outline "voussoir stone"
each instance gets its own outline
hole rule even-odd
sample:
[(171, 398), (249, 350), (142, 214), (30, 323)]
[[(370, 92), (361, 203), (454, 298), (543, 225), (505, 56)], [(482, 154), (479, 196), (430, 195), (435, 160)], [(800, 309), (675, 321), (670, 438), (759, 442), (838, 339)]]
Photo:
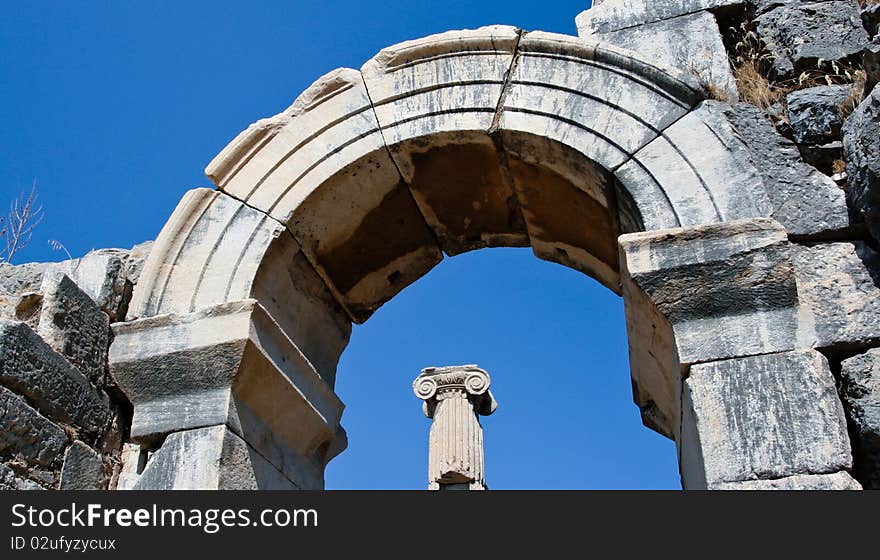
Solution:
[(849, 62), (860, 53), (868, 38), (860, 20), (857, 3), (851, 0), (831, 0), (818, 2), (800, 2), (780, 5), (756, 17), (756, 32), (772, 56), (772, 71), (775, 79), (794, 79), (802, 72), (816, 69), (820, 60), (826, 62)]
[(0, 452), (22, 457), (29, 462), (47, 466), (53, 463), (67, 444), (67, 436), (62, 429), (41, 415), (26, 403), (24, 399), (4, 387), (0, 386)]
[(827, 474), (851, 469), (852, 460), (844, 413), (827, 360), (814, 349), (755, 356), (694, 365), (684, 382), (681, 436), (679, 442), (683, 485), (687, 488), (704, 488), (718, 483), (780, 478), (800, 474)]
[(109, 399), (90, 385), (86, 378), (61, 355), (56, 352), (24, 323), (0, 319), (0, 382), (23, 395), (44, 414), (54, 420), (79, 426), (90, 432), (102, 432), (109, 416)]
[(876, 348), (842, 361), (841, 380), (841, 394), (854, 435), (855, 472), (866, 488), (880, 489), (880, 349)]
[(706, 10), (620, 30), (580, 36), (586, 38), (593, 38), (636, 52), (642, 60), (678, 69), (684, 73), (695, 75), (706, 91), (733, 101), (738, 100), (738, 92), (715, 16)]
[(763, 178), (764, 186), (773, 207), (772, 217), (784, 225), (791, 236), (808, 238), (842, 232), (849, 227), (849, 215), (843, 190), (838, 187), (833, 180), (802, 160), (796, 145), (778, 132), (765, 112), (750, 104), (738, 103), (726, 111), (727, 117), (752, 154), (752, 160)]
[(847, 165), (847, 198), (850, 205), (867, 227), (873, 238), (880, 241), (880, 156), (880, 88), (875, 86), (873, 90), (846, 120), (843, 127), (843, 144)]
[(106, 373), (110, 331), (108, 315), (101, 310), (92, 298), (66, 275), (54, 271), (44, 277), (41, 287), (43, 298), (38, 333), (48, 345), (61, 354), (95, 385), (99, 387), (103, 385)]

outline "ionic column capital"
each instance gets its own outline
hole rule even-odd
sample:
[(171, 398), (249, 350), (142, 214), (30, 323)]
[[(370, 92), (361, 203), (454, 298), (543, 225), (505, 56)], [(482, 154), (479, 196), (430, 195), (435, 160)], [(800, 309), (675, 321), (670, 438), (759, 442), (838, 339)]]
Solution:
[(460, 366), (432, 367), (423, 369), (413, 383), (413, 390), (416, 396), (424, 401), (423, 409), (427, 417), (433, 418), (437, 402), (451, 397), (466, 398), (473, 403), (475, 412), (480, 415), (490, 415), (496, 410), (497, 404), (490, 390), (491, 378), (487, 372), (475, 365), (462, 365)]

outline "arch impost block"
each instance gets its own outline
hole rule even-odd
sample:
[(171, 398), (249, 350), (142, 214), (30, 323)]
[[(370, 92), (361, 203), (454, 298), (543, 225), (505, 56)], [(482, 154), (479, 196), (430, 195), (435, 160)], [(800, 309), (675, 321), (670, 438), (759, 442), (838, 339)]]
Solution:
[(146, 444), (160, 439), (167, 433), (225, 424), (280, 470), (294, 469), (295, 479), (316, 482), (332, 452), (338, 453), (345, 434), (339, 425), (343, 404), (265, 309), (254, 299), (222, 304), (188, 315), (166, 315), (113, 325), (115, 339), (110, 351), (111, 374), (135, 407), (130, 437)]
[(677, 432), (680, 413), (681, 378), (692, 364), (808, 347), (814, 336), (809, 312), (800, 307), (787, 234), (783, 226), (772, 219), (758, 218), (687, 228), (681, 228), (623, 235), (619, 238), (621, 272), (630, 346), (630, 358), (636, 403), (641, 407), (646, 424), (671, 437)]

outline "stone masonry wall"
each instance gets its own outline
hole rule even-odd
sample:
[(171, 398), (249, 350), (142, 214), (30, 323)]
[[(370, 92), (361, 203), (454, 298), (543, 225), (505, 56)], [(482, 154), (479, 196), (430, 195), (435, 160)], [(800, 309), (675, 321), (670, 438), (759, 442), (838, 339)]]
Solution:
[(121, 451), (130, 424), (131, 406), (108, 374), (107, 358), (111, 337), (110, 324), (124, 317), (132, 291), (150, 247), (149, 242), (128, 250), (109, 249), (94, 251), (82, 258), (58, 263), (30, 263), (19, 266), (0, 263), (0, 489), (114, 489), (121, 469)]
[(853, 450), (853, 474), (865, 488), (880, 488), (880, 316), (880, 91), (878, 79), (880, 4), (873, 0), (660, 0), (605, 0), (577, 16), (578, 34), (635, 50), (651, 62), (692, 73), (698, 78), (708, 95), (729, 104), (723, 113), (748, 149), (777, 212), (772, 216), (785, 225), (793, 248), (799, 300), (815, 313), (811, 345), (827, 357), (847, 419)]

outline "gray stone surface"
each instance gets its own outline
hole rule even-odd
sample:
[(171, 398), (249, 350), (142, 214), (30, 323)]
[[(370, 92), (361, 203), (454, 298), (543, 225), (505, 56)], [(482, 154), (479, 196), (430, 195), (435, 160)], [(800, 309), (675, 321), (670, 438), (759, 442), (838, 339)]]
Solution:
[(45, 466), (51, 466), (69, 441), (64, 431), (32, 408), (20, 397), (4, 387), (0, 386), (0, 452), (21, 457), (29, 462)]
[(44, 272), (53, 266), (52, 263), (28, 263), (16, 266), (6, 263), (0, 263), (0, 318), (16, 319), (18, 314), (16, 311), (22, 299), (22, 294), (38, 292)]
[(826, 358), (813, 349), (762, 355), (694, 365), (684, 382), (681, 437), (678, 441), (683, 488), (702, 489), (718, 483), (780, 478), (800, 474), (827, 474), (851, 469), (852, 459), (844, 414)]
[(302, 487), (315, 488), (323, 485), (322, 466), (344, 447), (344, 433), (339, 425), (343, 406), (331, 388), (261, 306), (254, 299), (226, 304), (184, 316), (169, 315), (114, 325), (115, 339), (110, 355), (112, 375), (135, 407), (130, 434), (135, 441), (150, 444), (170, 432), (226, 423), (264, 457)]
[(875, 86), (871, 92), (847, 119), (843, 128), (843, 139), (844, 151), (847, 163), (847, 197), (850, 205), (864, 223), (875, 240), (880, 241), (880, 88)]
[(880, 489), (880, 350), (876, 348), (842, 361), (841, 375), (841, 394), (853, 434), (854, 462), (854, 472), (865, 487), (872, 489)]
[(127, 279), (127, 260), (129, 252), (121, 249), (100, 249), (89, 253), (80, 259), (73, 260), (65, 267), (58, 267), (66, 272), (77, 285), (102, 309), (114, 320), (120, 320), (124, 317), (124, 313), (120, 314), (130, 298), (132, 288)]
[(13, 470), (4, 464), (0, 463), (0, 490), (42, 490), (43, 488), (33, 481), (19, 477)]
[(809, 475), (798, 475), (777, 479), (731, 482), (709, 485), (709, 490), (731, 490), (735, 491), (746, 490), (862, 490), (862, 486), (856, 481), (852, 477), (849, 473), (843, 471), (831, 474)]
[(133, 488), (137, 490), (194, 490), (231, 489), (296, 490), (297, 486), (283, 475), (225, 426), (213, 426), (170, 434), (159, 448), (151, 456)]
[(842, 123), (841, 108), (852, 92), (852, 85), (833, 85), (831, 86), (818, 86), (795, 91), (787, 95), (787, 113), (789, 122), (793, 130), (795, 141), (800, 144), (823, 144), (840, 139)]
[(868, 38), (861, 23), (856, 2), (849, 0), (831, 0), (820, 2), (800, 2), (781, 5), (762, 14), (755, 19), (757, 33), (773, 57), (772, 70), (776, 79), (794, 79), (803, 71), (816, 69), (820, 59), (826, 62), (852, 60), (860, 53)]
[(737, 101), (738, 92), (715, 16), (707, 10), (615, 31), (581, 37), (591, 37), (636, 52), (643, 60), (678, 69), (696, 76), (706, 92), (714, 96), (726, 97), (726, 101)]
[(0, 319), (0, 382), (23, 395), (44, 414), (54, 420), (79, 426), (92, 433), (100, 433), (104, 428), (109, 416), (109, 398), (93, 388), (82, 374), (49, 346), (24, 323)]
[[(716, 101), (709, 100), (701, 103), (689, 113), (664, 130), (663, 134), (635, 153), (631, 160), (620, 166), (615, 173), (642, 213), (646, 230), (680, 226), (685, 227), (748, 218), (769, 216), (772, 212), (772, 206), (750, 152), (733, 129), (725, 114), (729, 105)], [(667, 205), (672, 205), (678, 224), (661, 224), (649, 219), (655, 208)]]
[(137, 282), (145, 260), (152, 246), (152, 242), (143, 242), (130, 250), (120, 249), (101, 249), (93, 251), (83, 257), (54, 263), (29, 263), (13, 266), (6, 263), (0, 263), (0, 318), (18, 319), (15, 310), (21, 299), (22, 294), (39, 292), (41, 283), (46, 272), (55, 271), (66, 274), (114, 321), (123, 320), (130, 300), (133, 286)]
[(98, 490), (103, 488), (102, 482), (104, 465), (99, 455), (86, 444), (80, 441), (75, 441), (68, 448), (65, 454), (61, 475), (60, 490)]
[(623, 290), (630, 347), (630, 360), (637, 402), (647, 425), (671, 437), (678, 428), (681, 368), (690, 364), (753, 354), (784, 351), (799, 347), (800, 330), (797, 291), (786, 232), (779, 223), (769, 219), (753, 219), (721, 224), (623, 235), (619, 240), (621, 250)]
[(596, 3), (593, 7), (580, 13), (576, 18), (576, 23), (579, 35), (614, 31), (710, 9), (715, 9), (727, 7), (741, 6), (745, 4), (745, 0), (606, 0), (600, 4)]
[(806, 345), (840, 351), (880, 343), (880, 256), (863, 242), (842, 242), (805, 245), (791, 245), (801, 305), (812, 315), (806, 320), (814, 324), (812, 340), (804, 341)]
[(752, 154), (752, 160), (759, 171), (773, 207), (772, 217), (784, 225), (791, 236), (809, 238), (842, 232), (850, 226), (844, 191), (829, 178), (811, 166), (804, 163), (795, 144), (777, 132), (766, 113), (753, 105), (740, 103), (727, 110), (726, 115)]
[(62, 355), (96, 386), (103, 386), (106, 374), (110, 330), (108, 315), (100, 309), (93, 299), (66, 275), (56, 271), (52, 271), (44, 276), (41, 286), (43, 297), (39, 324), (37, 332), (49, 346)]

